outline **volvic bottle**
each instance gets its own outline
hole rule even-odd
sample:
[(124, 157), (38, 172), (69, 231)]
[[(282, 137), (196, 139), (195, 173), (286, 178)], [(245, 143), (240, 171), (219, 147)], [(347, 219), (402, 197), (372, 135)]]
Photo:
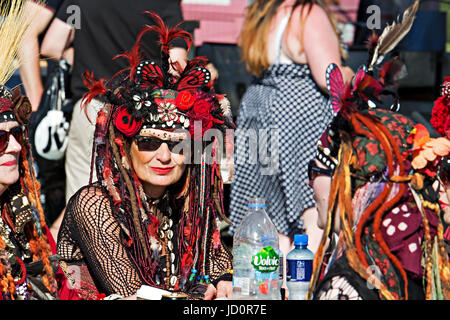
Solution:
[(289, 293), (288, 300), (304, 300), (306, 296), (308, 289), (312, 273), (312, 266), (314, 255), (311, 251), (307, 249), (308, 243), (308, 236), (303, 234), (296, 234), (294, 237), (294, 242), (295, 248), (288, 253), (286, 257), (287, 263), (287, 275), (286, 280)]
[(280, 300), (279, 283), (279, 251), (278, 232), (265, 211), (265, 200), (260, 198), (253, 198), (249, 200), (248, 208), (248, 212), (237, 228), (233, 237), (233, 300)]

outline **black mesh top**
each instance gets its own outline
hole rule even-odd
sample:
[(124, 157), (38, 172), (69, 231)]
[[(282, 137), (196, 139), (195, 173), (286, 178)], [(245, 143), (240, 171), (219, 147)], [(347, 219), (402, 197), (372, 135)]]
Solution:
[[(113, 215), (112, 202), (105, 189), (98, 184), (94, 183), (79, 190), (70, 200), (67, 206), (58, 237), (57, 251), (67, 265), (78, 265), (86, 266), (99, 292), (109, 295), (115, 293), (125, 297), (135, 294), (143, 283), (139, 274), (144, 270), (138, 270), (127, 251), (123, 228)], [(217, 279), (227, 270), (232, 268), (232, 255), (223, 245), (218, 249), (214, 249), (211, 244), (208, 249), (206, 270), (212, 282)]]

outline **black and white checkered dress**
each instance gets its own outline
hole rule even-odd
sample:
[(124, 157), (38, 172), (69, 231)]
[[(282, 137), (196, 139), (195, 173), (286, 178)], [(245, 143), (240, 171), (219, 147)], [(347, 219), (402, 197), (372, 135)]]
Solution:
[[(233, 223), (229, 230), (232, 235), (247, 211), (248, 199), (256, 197), (265, 198), (267, 212), (278, 231), (284, 234), (303, 233), (304, 227), (301, 217), (304, 210), (315, 205), (312, 189), (307, 184), (307, 164), (314, 156), (316, 149), (316, 142), (333, 117), (327, 99), (321, 92), (313, 79), (308, 65), (292, 64), (273, 64), (261, 77), (253, 82), (242, 99), (239, 111), (235, 141), (235, 173), (231, 188), (230, 219)], [(264, 152), (258, 154), (257, 161), (249, 159), (245, 160), (245, 155), (256, 156), (248, 150), (255, 146), (255, 141), (260, 149), (269, 150), (271, 161), (264, 161)], [(278, 132), (278, 149), (275, 143)], [(265, 132), (268, 138), (264, 139)], [(276, 155), (277, 148), (279, 160)]]

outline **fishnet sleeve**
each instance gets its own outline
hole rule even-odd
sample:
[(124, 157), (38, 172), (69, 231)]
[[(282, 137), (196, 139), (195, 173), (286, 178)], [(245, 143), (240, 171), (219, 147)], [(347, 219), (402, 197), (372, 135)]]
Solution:
[(108, 295), (116, 293), (126, 297), (136, 293), (142, 284), (138, 274), (123, 245), (120, 234), (121, 230), (119, 223), (115, 220), (112, 214), (112, 205), (110, 199), (106, 196), (101, 188), (94, 186), (89, 186), (78, 191), (68, 204), (59, 235), (58, 252), (65, 259), (71, 257), (77, 259), (82, 255), (96, 283), (100, 286), (99, 291)]
[[(210, 280), (213, 282), (220, 278), (223, 274), (232, 269), (232, 259), (233, 261), (232, 255), (225, 245), (221, 241), (221, 245), (218, 249), (214, 249), (213, 245), (210, 243), (209, 250), (209, 254), (208, 269), (206, 270), (210, 277)], [(209, 242), (212, 243), (212, 241)]]

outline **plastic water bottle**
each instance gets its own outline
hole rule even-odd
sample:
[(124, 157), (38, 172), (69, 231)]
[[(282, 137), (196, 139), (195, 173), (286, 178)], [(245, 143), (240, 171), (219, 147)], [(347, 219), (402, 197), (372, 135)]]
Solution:
[(279, 291), (281, 299), (281, 300), (285, 300), (286, 289), (285, 278), (286, 272), (284, 266), (285, 266), (283, 254), (280, 250), (279, 261), (280, 261), (279, 270)]
[(268, 216), (265, 210), (265, 200), (261, 198), (253, 198), (249, 200), (247, 213), (237, 228), (233, 238), (233, 300), (280, 300), (279, 283), (279, 257), (280, 253), (279, 246), (278, 233), (276, 228)]
[(287, 263), (287, 285), (289, 293), (288, 300), (304, 300), (306, 296), (308, 289), (312, 273), (312, 267), (314, 255), (307, 247), (308, 245), (308, 235), (300, 234), (296, 234), (294, 237), (294, 242), (295, 248), (288, 253), (286, 257)]

